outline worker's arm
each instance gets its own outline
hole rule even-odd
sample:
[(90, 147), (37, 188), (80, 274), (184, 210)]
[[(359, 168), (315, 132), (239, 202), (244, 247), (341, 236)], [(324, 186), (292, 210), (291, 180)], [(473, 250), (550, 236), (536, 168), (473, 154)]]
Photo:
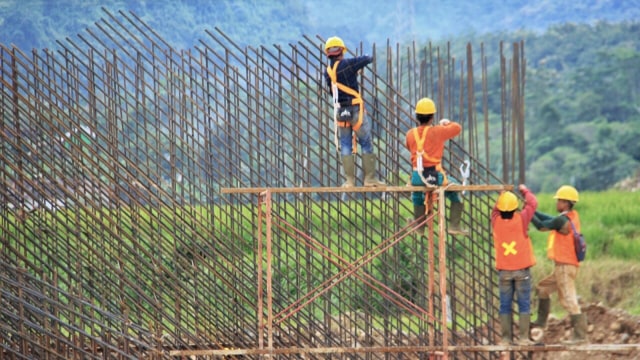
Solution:
[(497, 207), (497, 202), (496, 202), (493, 207), (491, 215), (491, 224), (493, 228), (493, 226), (500, 215), (500, 212)]
[(325, 71), (324, 76), (325, 81), (326, 85), (327, 92), (332, 96), (332, 87), (331, 80), (327, 72), (328, 71)]
[(433, 131), (437, 134), (439, 138), (446, 140), (451, 139), (457, 136), (461, 133), (462, 129), (461, 124), (451, 121), (447, 119), (442, 119), (439, 124), (439, 126), (435, 126), (431, 131)]
[(410, 151), (411, 153), (410, 141), (410, 137), (409, 135), (412, 130), (410, 130), (406, 133), (405, 138), (405, 145), (406, 149)]
[(344, 62), (347, 66), (351, 67), (356, 71), (357, 71), (365, 67), (369, 64), (373, 62), (373, 57), (368, 55), (361, 55), (363, 56), (359, 56), (352, 58), (344, 60)]
[(534, 216), (536, 209), (537, 211), (538, 202), (536, 197), (525, 185), (521, 184), (519, 188), (520, 193), (523, 195), (525, 203), (523, 208), (521, 212), (521, 217), (524, 228), (527, 229)]
[(567, 217), (563, 215), (557, 216), (553, 216), (543, 213), (539, 211), (535, 211), (532, 222), (537, 229), (541, 231), (549, 231), (554, 230), (562, 232), (566, 228), (566, 224), (568, 223)]

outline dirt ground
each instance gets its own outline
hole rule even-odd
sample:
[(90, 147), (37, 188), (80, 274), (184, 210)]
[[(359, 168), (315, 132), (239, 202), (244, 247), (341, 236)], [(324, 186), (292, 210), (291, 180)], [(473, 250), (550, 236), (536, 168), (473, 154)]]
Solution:
[[(609, 309), (599, 304), (582, 305), (582, 311), (587, 315), (588, 329), (588, 336), (590, 344), (640, 344), (640, 316), (631, 316), (619, 309)], [(596, 351), (554, 352), (537, 353), (532, 358), (538, 360), (587, 360), (624, 359), (640, 360), (640, 350), (609, 352)], [(550, 318), (542, 341), (546, 344), (558, 344), (570, 338), (572, 333), (569, 315), (562, 319)]]

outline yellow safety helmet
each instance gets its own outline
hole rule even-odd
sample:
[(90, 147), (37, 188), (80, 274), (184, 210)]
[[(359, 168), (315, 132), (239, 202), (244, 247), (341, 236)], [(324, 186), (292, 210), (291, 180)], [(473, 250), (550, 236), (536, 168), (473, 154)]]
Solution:
[(427, 97), (421, 99), (417, 102), (415, 110), (416, 114), (423, 115), (435, 114), (436, 112), (436, 107), (434, 101), (429, 98), (425, 98)]
[(325, 52), (327, 56), (333, 56), (342, 54), (346, 53), (347, 49), (342, 39), (338, 37), (335, 36), (333, 37), (328, 38), (325, 44)]
[(501, 193), (497, 201), (497, 210), (504, 212), (508, 212), (516, 210), (518, 207), (518, 198), (513, 192), (509, 191), (504, 191), (506, 192)]
[(578, 202), (579, 198), (579, 194), (577, 190), (573, 187), (568, 185), (562, 185), (557, 191), (554, 197), (554, 199), (558, 199), (571, 201), (574, 202)]

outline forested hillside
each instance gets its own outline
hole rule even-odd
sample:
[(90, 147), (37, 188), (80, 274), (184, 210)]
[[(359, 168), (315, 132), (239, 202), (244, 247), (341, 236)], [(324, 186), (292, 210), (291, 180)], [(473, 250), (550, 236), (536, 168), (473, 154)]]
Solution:
[(545, 185), (546, 190), (558, 183), (554, 176), (543, 175), (545, 171), (561, 168), (565, 171), (564, 180), (575, 179), (575, 184), (581, 188), (597, 190), (607, 188), (617, 181), (636, 172), (640, 159), (640, 38), (640, 23), (611, 26), (602, 24), (591, 27), (566, 25), (553, 28), (537, 41), (531, 39), (527, 48), (530, 55), (530, 64), (528, 94), (528, 113), (530, 177)]
[(552, 192), (560, 183), (571, 183), (580, 189), (599, 190), (609, 188), (622, 179), (631, 176), (638, 176), (640, 165), (640, 58), (640, 22), (626, 22), (615, 24), (601, 22), (593, 25), (572, 23), (553, 26), (543, 33), (524, 31), (497, 33), (467, 39), (473, 43), (495, 44), (500, 41), (524, 41), (527, 64), (526, 87), (526, 146), (528, 166), (527, 180), (534, 189)]
[[(598, 190), (608, 188), (620, 180), (637, 173), (640, 166), (640, 63), (640, 1), (540, 1), (533, 3), (522, 1), (493, 2), (489, 1), (428, 4), (412, 0), (393, 2), (374, 0), (364, 3), (331, 1), (305, 2), (290, 0), (272, 2), (219, 0), (215, 1), (194, 0), (186, 2), (156, 1), (130, 3), (124, 0), (88, 1), (0, 0), (0, 42), (6, 46), (13, 44), (25, 51), (35, 48), (56, 48), (56, 43), (92, 27), (97, 19), (107, 16), (102, 7), (112, 13), (131, 11), (148, 24), (176, 48), (190, 48), (207, 35), (206, 30), (220, 29), (241, 45), (266, 45), (295, 43), (302, 35), (326, 37), (338, 34), (351, 44), (362, 42), (365, 49), (376, 43), (416, 41), (417, 45), (451, 42), (453, 50), (462, 49), (467, 42), (478, 45), (482, 43), (493, 48), (489, 55), (495, 55), (498, 42), (524, 42), (527, 65), (526, 85), (527, 183), (536, 191), (553, 191), (560, 183), (572, 183), (582, 190)], [(499, 99), (489, 101), (499, 107)]]
[(295, 42), (302, 34), (326, 37), (337, 34), (350, 44), (362, 41), (366, 44), (389, 40), (393, 42), (420, 41), (447, 39), (462, 35), (521, 30), (543, 31), (552, 25), (570, 22), (578, 23), (611, 22), (640, 19), (640, 1), (544, 0), (534, 2), (523, 0), (499, 1), (494, 0), (443, 2), (428, 2), (413, 0), (388, 1), (384, 0), (354, 1), (340, 1), (336, 0), (314, 1), (287, 0), (275, 1), (236, 0), (142, 1), (107, 0), (0, 0), (0, 42), (7, 44), (12, 43), (23, 49), (55, 47), (55, 41), (77, 34), (105, 15), (100, 9), (104, 7), (113, 13), (120, 11), (133, 12), (157, 31), (161, 36), (178, 48), (188, 48), (198, 43), (198, 39), (206, 36), (204, 30), (218, 27), (234, 38), (235, 42), (248, 45), (265, 45)]

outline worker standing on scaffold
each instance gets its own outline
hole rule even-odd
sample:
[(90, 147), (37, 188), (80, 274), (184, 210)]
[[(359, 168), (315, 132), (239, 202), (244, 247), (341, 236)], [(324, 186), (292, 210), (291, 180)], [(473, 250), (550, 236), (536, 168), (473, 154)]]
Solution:
[(342, 39), (338, 37), (330, 37), (325, 44), (325, 52), (329, 59), (329, 63), (325, 73), (325, 78), (332, 94), (334, 109), (334, 124), (336, 143), (339, 148), (346, 180), (342, 187), (355, 187), (355, 155), (356, 146), (353, 139), (354, 132), (362, 151), (362, 164), (364, 172), (364, 186), (387, 186), (384, 182), (378, 180), (376, 172), (376, 157), (373, 153), (372, 136), (372, 125), (366, 114), (364, 103), (358, 87), (358, 72), (373, 61), (373, 57), (366, 55), (343, 59), (347, 49)]
[(528, 227), (537, 209), (538, 203), (536, 196), (522, 183), (518, 188), (526, 201), (522, 210), (518, 210), (519, 204), (517, 196), (511, 191), (502, 192), (492, 210), (491, 217), (495, 256), (495, 266), (498, 271), (499, 283), (499, 295), (500, 303), (499, 312), (501, 327), (501, 345), (509, 345), (512, 341), (512, 325), (513, 321), (512, 306), (514, 294), (517, 299), (519, 316), (519, 336), (516, 345), (533, 345), (534, 343), (529, 339), (532, 278), (530, 268), (536, 264), (532, 243), (528, 233)]
[[(435, 103), (429, 98), (422, 98), (417, 103), (415, 109), (416, 120), (420, 125), (408, 131), (406, 135), (406, 148), (411, 152), (411, 162), (413, 169), (411, 180), (412, 186), (445, 186), (449, 184), (446, 173), (441, 164), (445, 146), (447, 141), (459, 135), (463, 129), (459, 123), (444, 119), (440, 120), (438, 125), (432, 125), (436, 111)], [(463, 210), (463, 205), (459, 192), (445, 191), (445, 195), (450, 201), (450, 223), (448, 227), (448, 233), (454, 235), (467, 235), (468, 231), (462, 228), (460, 224)], [(412, 192), (414, 218), (419, 219), (426, 215), (425, 192)], [(420, 232), (424, 232), (424, 227), (421, 227)]]

